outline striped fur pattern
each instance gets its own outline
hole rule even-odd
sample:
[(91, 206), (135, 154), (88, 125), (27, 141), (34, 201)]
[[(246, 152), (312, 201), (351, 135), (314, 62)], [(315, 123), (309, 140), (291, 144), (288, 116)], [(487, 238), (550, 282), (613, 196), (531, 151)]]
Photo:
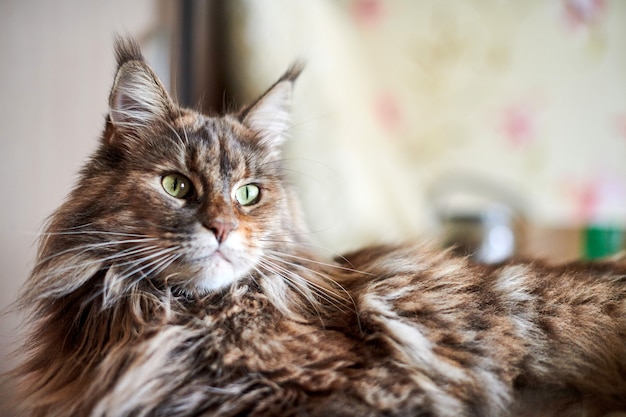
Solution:
[[(117, 42), (118, 69), (100, 147), (86, 165), (74, 190), (51, 218), (41, 239), (38, 259), (20, 302), (28, 314), (23, 363), (15, 372), (21, 391), (19, 415), (35, 417), (88, 416), (96, 417), (201, 416), (598, 416), (626, 409), (626, 262), (552, 266), (535, 261), (487, 267), (418, 245), (370, 247), (332, 260), (319, 254), (309, 242), (296, 199), (285, 178), (279, 151), (288, 129), (289, 98), (300, 68), (295, 65), (253, 104), (237, 113), (211, 118), (175, 105), (132, 41)], [(162, 180), (173, 173), (187, 180), (185, 197), (169, 195)], [(239, 198), (240, 187), (252, 184), (260, 193), (252, 202)]]

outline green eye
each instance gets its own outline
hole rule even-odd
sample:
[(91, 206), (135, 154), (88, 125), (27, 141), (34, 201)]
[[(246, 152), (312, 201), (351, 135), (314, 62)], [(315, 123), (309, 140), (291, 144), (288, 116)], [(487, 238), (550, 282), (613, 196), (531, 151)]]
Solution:
[(244, 206), (248, 206), (254, 204), (259, 201), (260, 191), (259, 187), (253, 184), (247, 184), (237, 189), (235, 195), (236, 199), (240, 205)]
[(183, 176), (179, 174), (170, 174), (163, 177), (161, 181), (163, 188), (167, 193), (173, 197), (181, 199), (188, 195), (192, 188), (190, 180)]

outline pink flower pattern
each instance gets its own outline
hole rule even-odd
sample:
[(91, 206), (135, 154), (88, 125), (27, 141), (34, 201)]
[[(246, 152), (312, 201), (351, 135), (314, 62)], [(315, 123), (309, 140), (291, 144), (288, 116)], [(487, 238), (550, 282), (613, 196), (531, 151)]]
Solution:
[(384, 17), (384, 8), (382, 0), (352, 0), (351, 10), (355, 20), (359, 25), (366, 26), (374, 26), (380, 23)]
[(519, 102), (508, 105), (504, 108), (501, 117), (501, 125), (502, 131), (509, 145), (514, 148), (519, 148), (530, 144), (536, 136), (537, 132), (537, 117), (536, 110), (531, 106), (524, 102)]
[(398, 130), (402, 123), (402, 114), (401, 107), (391, 92), (383, 92), (376, 96), (374, 103), (374, 110), (376, 117), (379, 122), (388, 132), (393, 133)]
[(573, 201), (575, 206), (574, 221), (580, 224), (592, 224), (600, 221), (611, 220), (617, 208), (626, 204), (626, 184), (623, 180), (613, 175), (603, 173), (596, 176), (585, 181), (576, 181), (572, 179), (566, 180), (564, 189), (569, 191), (567, 193)]
[(576, 29), (593, 26), (602, 18), (605, 12), (606, 8), (605, 0), (563, 0), (563, 7), (566, 21), (570, 26), (571, 28)]

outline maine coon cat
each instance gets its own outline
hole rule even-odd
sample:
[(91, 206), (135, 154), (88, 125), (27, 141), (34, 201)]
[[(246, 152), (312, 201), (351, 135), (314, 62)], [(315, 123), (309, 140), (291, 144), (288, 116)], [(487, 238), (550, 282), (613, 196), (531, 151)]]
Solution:
[(279, 150), (287, 132), (290, 97), (301, 67), (290, 68), (263, 96), (240, 112), (212, 118), (175, 105), (133, 41), (118, 40), (116, 47), (118, 68), (110, 96), (110, 108), (99, 148), (86, 164), (75, 187), (64, 204), (53, 214), (41, 239), (38, 259), (20, 302), (28, 312), (29, 332), (23, 347), (26, 358), (18, 370), (21, 413), (28, 416), (415, 416), (600, 415), (612, 411), (626, 411), (626, 262), (550, 266), (539, 261), (486, 266), (415, 244), (370, 247), (332, 260), (318, 255), (309, 242), (295, 196), (286, 181)]

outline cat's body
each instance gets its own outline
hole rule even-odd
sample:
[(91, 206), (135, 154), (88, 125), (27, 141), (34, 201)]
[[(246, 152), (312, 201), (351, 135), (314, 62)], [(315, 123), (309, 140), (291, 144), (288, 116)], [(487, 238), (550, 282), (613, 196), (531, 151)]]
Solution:
[(21, 301), (30, 311), (31, 330), (25, 346), (28, 357), (19, 370), (23, 413), (32, 416), (197, 416), (212, 415), (395, 416), (601, 415), (609, 411), (626, 411), (626, 262), (555, 267), (529, 262), (489, 267), (415, 245), (372, 247), (331, 261), (318, 256), (308, 242), (295, 199), (284, 179), (278, 150), (284, 136), (289, 95), (298, 70), (291, 69), (253, 105), (236, 114), (212, 119), (175, 106), (132, 43), (118, 43), (118, 72), (111, 96), (111, 108), (101, 146), (84, 169), (80, 181), (66, 203), (52, 217), (41, 244), (39, 258)]

